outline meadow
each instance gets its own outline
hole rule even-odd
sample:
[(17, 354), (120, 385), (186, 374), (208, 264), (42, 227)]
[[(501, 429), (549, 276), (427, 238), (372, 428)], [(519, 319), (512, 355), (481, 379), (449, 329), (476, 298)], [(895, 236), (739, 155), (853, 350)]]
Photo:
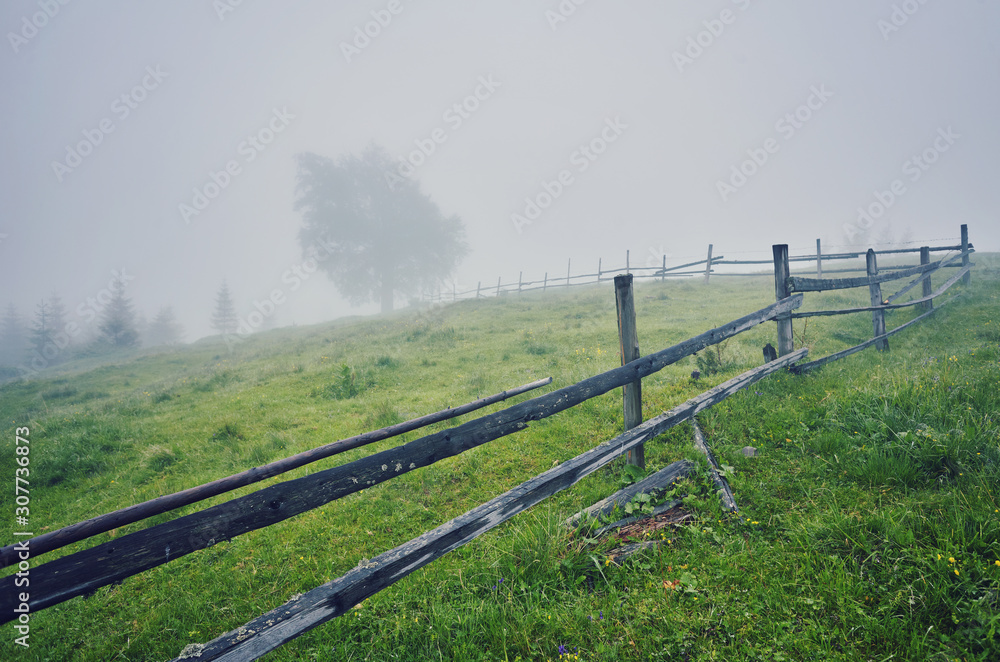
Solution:
[[(562, 521), (638, 477), (618, 461), (267, 656), (268, 660), (997, 660), (1000, 654), (1000, 257), (977, 253), (971, 284), (950, 290), (960, 295), (938, 313), (891, 338), (889, 353), (870, 349), (804, 375), (775, 374), (698, 416), (709, 443), (726, 470), (743, 520), (724, 515), (687, 425), (678, 426), (645, 447), (648, 472), (688, 458), (699, 468), (672, 493), (693, 517), (684, 524), (659, 530), (657, 547), (619, 562), (612, 559), (614, 541), (572, 533)], [(257, 334), (230, 348), (217, 336), (179, 347), (73, 361), (34, 379), (0, 385), (2, 513), (14, 513), (14, 428), (31, 429), (31, 522), (37, 534), (302, 451), (550, 376), (553, 390), (619, 365), (614, 289), (608, 283), (426, 307)], [(265, 529), (244, 535), (32, 615), (30, 648), (15, 646), (13, 624), (3, 625), (0, 658), (14, 660), (167, 660), (191, 643), (207, 641), (622, 432), (621, 394), (617, 390), (495, 441)], [(636, 303), (640, 351), (648, 354), (774, 302), (771, 277), (639, 282)], [(761, 348), (776, 337), (770, 322), (661, 371), (643, 381), (643, 410), (648, 418), (763, 362)], [(869, 314), (795, 321), (795, 341), (817, 359), (871, 337)], [(267, 481), (264, 486), (344, 463), (507, 406), (509, 402), (334, 457)], [(32, 560), (34, 565), (258, 489), (257, 485), (119, 529)], [(804, 310), (867, 305), (867, 290), (806, 295)], [(916, 315), (903, 309), (886, 317), (890, 329)], [(718, 368), (690, 377), (698, 362)]]

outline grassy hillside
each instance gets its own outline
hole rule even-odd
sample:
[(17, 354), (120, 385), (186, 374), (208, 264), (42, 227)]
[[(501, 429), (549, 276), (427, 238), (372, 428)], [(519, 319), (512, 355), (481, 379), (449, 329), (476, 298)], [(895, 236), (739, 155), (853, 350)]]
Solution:
[[(977, 255), (972, 284), (938, 314), (892, 338), (889, 354), (869, 350), (805, 376), (773, 376), (699, 416), (710, 443), (724, 465), (747, 524), (726, 519), (702, 472), (682, 485), (694, 523), (663, 531), (659, 548), (618, 565), (608, 560), (609, 543), (568, 536), (559, 522), (631, 480), (618, 462), (270, 655), (273, 660), (779, 660), (1000, 659), (1000, 422), (1000, 264), (996, 256)], [(66, 364), (42, 378), (0, 386), (4, 441), (2, 510), (13, 515), (14, 429), (31, 429), (31, 525), (36, 534), (346, 437), (551, 375), (556, 389), (618, 365), (614, 296), (609, 285), (506, 297), (258, 334), (230, 348), (217, 337), (172, 350)], [(175, 657), (187, 643), (205, 642), (516, 485), (621, 431), (620, 392), (611, 392), (523, 431), (257, 532), (221, 544), (33, 615), (29, 650), (14, 645), (13, 625), (4, 626), (0, 658), (29, 660), (160, 660)], [(640, 348), (652, 352), (773, 302), (773, 280), (763, 277), (641, 283), (636, 292)], [(775, 336), (773, 323), (731, 339), (720, 351), (722, 371), (693, 382), (694, 357), (643, 381), (644, 414), (650, 417), (762, 361), (760, 348)], [(796, 340), (818, 358), (871, 337), (871, 317), (860, 315), (795, 322)], [(696, 459), (688, 427), (681, 426), (646, 446), (650, 471), (681, 458)], [(806, 295), (806, 310), (867, 304), (867, 291)], [(401, 443), (397, 438), (316, 463), (265, 484), (335, 466)], [(37, 564), (143, 527), (138, 523), (33, 560)], [(153, 518), (154, 524), (205, 507), (201, 504)], [(914, 317), (905, 309), (887, 317), (890, 328)], [(760, 450), (753, 459), (738, 453), (747, 444)], [(248, 488), (210, 500), (215, 503), (252, 491)]]

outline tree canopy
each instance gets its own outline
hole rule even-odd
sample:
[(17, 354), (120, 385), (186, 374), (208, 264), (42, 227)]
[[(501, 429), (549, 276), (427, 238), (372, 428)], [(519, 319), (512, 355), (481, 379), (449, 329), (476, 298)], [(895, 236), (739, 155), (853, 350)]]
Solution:
[(298, 161), (296, 210), (301, 212), (304, 224), (299, 234), (300, 244), (307, 255), (316, 257), (320, 266), (344, 297), (354, 305), (379, 301), (383, 312), (392, 310), (395, 294), (411, 295), (435, 285), (448, 276), (467, 252), (463, 224), (457, 216), (445, 217), (435, 203), (421, 191), (417, 182), (399, 177), (397, 166), (383, 149), (372, 145), (359, 156), (347, 155), (336, 160), (311, 153), (299, 154)]

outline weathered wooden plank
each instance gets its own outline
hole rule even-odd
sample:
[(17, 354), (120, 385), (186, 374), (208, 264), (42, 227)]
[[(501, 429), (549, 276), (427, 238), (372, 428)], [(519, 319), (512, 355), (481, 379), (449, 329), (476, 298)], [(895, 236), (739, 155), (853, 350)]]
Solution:
[(693, 430), (695, 447), (704, 453), (709, 464), (709, 473), (718, 492), (724, 508), (737, 515), (742, 523), (733, 493), (727, 481), (720, 473), (720, 467), (714, 455), (711, 451), (695, 417), (689, 419)]
[(814, 369), (826, 364), (846, 357), (862, 350), (874, 344), (881, 338), (888, 337), (925, 318), (931, 315), (953, 299), (949, 299), (940, 306), (920, 315), (913, 319), (888, 332), (883, 336), (870, 339), (858, 345), (800, 366), (794, 366), (791, 371), (798, 374)]
[[(963, 257), (963, 267), (969, 266), (969, 253), (968, 228), (967, 224), (962, 224), (960, 227), (961, 241), (961, 250)], [(971, 271), (966, 271), (965, 275), (963, 279), (963, 284), (969, 284), (971, 277)]]
[[(925, 301), (921, 303), (921, 310), (925, 312), (933, 308), (931, 274), (925, 274), (889, 298), (890, 303), (903, 293), (915, 285), (917, 281), (922, 282), (922, 297)], [(921, 247), (920, 258), (921, 264), (930, 264), (930, 254), (929, 247)]]
[[(105, 514), (33, 538), (28, 541), (33, 557), (104, 532), (159, 514), (271, 478), (308, 464), (346, 451), (393, 437), (474, 411), (551, 383), (552, 379), (549, 377), (459, 406), (446, 409), (401, 423), (326, 444), (274, 462), (172, 494), (166, 495)], [(15, 548), (12, 544), (0, 550), (0, 568), (15, 564), (18, 558)]]
[[(788, 246), (784, 244), (772, 245), (776, 300), (782, 300), (790, 295), (789, 284), (790, 280), (789, 271)], [(789, 314), (785, 314), (776, 318), (779, 356), (783, 356), (789, 353), (794, 349), (792, 320)]]
[[(930, 293), (930, 279), (936, 270), (932, 270), (919, 276), (891, 296), (887, 298), (887, 302), (891, 303), (901, 297), (918, 284), (924, 283), (923, 294), (926, 298)], [(950, 258), (942, 260), (937, 263), (938, 269), (948, 267), (954, 262), (960, 259), (963, 255), (959, 254)], [(921, 250), (921, 265), (927, 265), (931, 264), (929, 257), (930, 250), (928, 246), (926, 251)]]
[(708, 249), (705, 272), (704, 273), (704, 284), (709, 284), (713, 261), (712, 255), (713, 251), (713, 244), (709, 244)]
[(868, 276), (834, 279), (820, 279), (796, 277), (789, 277), (790, 292), (824, 291), (867, 286), (872, 282), (879, 283), (895, 280), (937, 269), (939, 263), (933, 263), (929, 265), (920, 265), (907, 269), (895, 271), (887, 271), (878, 275), (870, 281)]
[[(623, 274), (614, 277), (617, 317), (619, 336), (621, 364), (625, 365), (640, 357), (637, 335), (637, 330), (632, 283), (632, 274)], [(642, 422), (641, 380), (637, 380), (623, 386), (623, 415), (624, 429), (630, 429)], [(645, 468), (644, 447), (640, 445), (628, 452), (626, 459), (627, 463), (641, 468)]]
[[(353, 462), (271, 486), (253, 493), (32, 568), (31, 610), (37, 611), (242, 534), (262, 528), (416, 469), (525, 428), (530, 421), (541, 419), (653, 373), (685, 357), (802, 305), (802, 295), (796, 295), (628, 364), (502, 410)], [(0, 623), (12, 620), (14, 601), (13, 575), (0, 579)]]
[(370, 560), (364, 560), (353, 570), (296, 598), (199, 648), (197, 659), (232, 662), (254, 660), (307, 631), (346, 612), (360, 602), (552, 495), (569, 487), (613, 460), (629, 449), (654, 437), (770, 374), (806, 356), (808, 350), (804, 348), (781, 359), (744, 373), (538, 476), (444, 524), (398, 547)]
[(694, 467), (693, 463), (687, 460), (678, 460), (649, 476), (610, 495), (567, 519), (564, 525), (571, 526), (576, 526), (586, 518), (592, 518), (605, 516), (612, 512), (616, 507), (621, 508), (638, 494), (668, 490), (671, 484), (688, 475)]
[[(873, 309), (872, 313), (873, 327), (873, 336), (877, 338), (884, 336), (886, 331), (883, 305), (887, 303), (882, 300), (880, 283), (876, 280), (878, 275), (877, 260), (874, 250), (869, 249), (866, 258), (867, 273), (869, 281), (870, 299)], [(880, 351), (889, 351), (888, 340), (884, 337), (875, 343), (876, 349)]]
[[(820, 316), (828, 316), (880, 310), (888, 310), (904, 308), (928, 303), (945, 292), (961, 278), (965, 275), (966, 269), (962, 269), (942, 284), (939, 288), (929, 295), (900, 304), (884, 304), (876, 306), (869, 306), (835, 310), (821, 311), (811, 311), (791, 313), (792, 318), (802, 318)], [(969, 268), (975, 265), (971, 264)]]

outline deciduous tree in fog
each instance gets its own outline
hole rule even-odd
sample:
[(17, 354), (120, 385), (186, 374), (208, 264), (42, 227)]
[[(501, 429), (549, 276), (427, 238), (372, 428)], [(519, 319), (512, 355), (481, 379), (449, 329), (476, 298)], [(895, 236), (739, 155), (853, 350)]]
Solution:
[(238, 323), (238, 318), (231, 294), (227, 284), (224, 279), (216, 295), (216, 305), (211, 320), (211, 327), (224, 335), (235, 333)]
[(384, 150), (372, 145), (359, 156), (347, 155), (336, 160), (310, 153), (299, 154), (298, 161), (296, 210), (302, 213), (304, 225), (299, 234), (300, 243), (305, 253), (325, 256), (318, 263), (336, 285), (339, 292), (354, 305), (379, 301), (383, 312), (392, 310), (394, 294), (412, 295), (443, 280), (454, 268), (467, 251), (464, 239), (464, 226), (457, 216), (445, 217), (435, 203), (421, 191), (416, 182), (398, 177), (398, 167)]
[(111, 295), (111, 300), (103, 310), (99, 327), (101, 335), (100, 340), (118, 348), (135, 346), (139, 340), (139, 333), (136, 327), (136, 313), (132, 303), (125, 293), (126, 284), (121, 276), (116, 276), (110, 285)]

